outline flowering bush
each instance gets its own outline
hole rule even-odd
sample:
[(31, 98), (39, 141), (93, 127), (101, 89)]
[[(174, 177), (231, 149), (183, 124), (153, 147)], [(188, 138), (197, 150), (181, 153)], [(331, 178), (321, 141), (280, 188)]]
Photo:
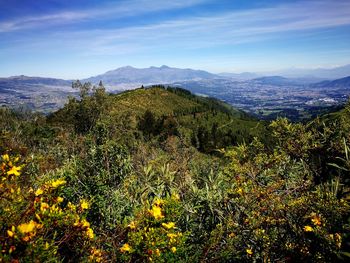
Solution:
[(176, 221), (179, 216), (180, 211), (179, 209), (180, 203), (176, 194), (173, 197), (166, 199), (155, 198), (149, 208), (145, 208), (138, 212), (133, 220), (128, 223), (127, 227), (127, 235), (124, 241), (119, 248), (121, 255), (121, 259), (125, 261), (136, 261), (134, 260), (161, 262), (178, 262), (184, 260), (186, 249), (186, 243), (187, 233), (183, 233), (177, 225)]
[(101, 261), (103, 253), (93, 246), (95, 237), (89, 223), (85, 218), (85, 212), (88, 207), (87, 201), (81, 200), (80, 204), (76, 205), (65, 201), (64, 197), (59, 195), (61, 189), (67, 182), (63, 179), (53, 179), (35, 189), (22, 187), (20, 181), (20, 177), (23, 167), (20, 163), (19, 157), (13, 157), (6, 154), (1, 156), (0, 193), (0, 258), (6, 261), (17, 260), (30, 261), (34, 258), (39, 261), (45, 261), (49, 259), (55, 259), (59, 260), (64, 258), (77, 259), (88, 259), (94, 261)]

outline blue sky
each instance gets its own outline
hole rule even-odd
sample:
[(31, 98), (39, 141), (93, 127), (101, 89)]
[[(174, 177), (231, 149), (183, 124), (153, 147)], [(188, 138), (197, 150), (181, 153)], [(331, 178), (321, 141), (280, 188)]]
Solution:
[(270, 0), (266, 1), (256, 0), (124, 0), (117, 1), (107, 0), (60, 0), (0, 0), (0, 76), (4, 77), (14, 75), (46, 76), (65, 78), (82, 78), (96, 75), (115, 68), (127, 65), (143, 67), (166, 65), (174, 67), (204, 69), (215, 73), (224, 72), (253, 72), (270, 71), (292, 67), (309, 68), (342, 66), (350, 63), (350, 0), (308, 0), (298, 1)]

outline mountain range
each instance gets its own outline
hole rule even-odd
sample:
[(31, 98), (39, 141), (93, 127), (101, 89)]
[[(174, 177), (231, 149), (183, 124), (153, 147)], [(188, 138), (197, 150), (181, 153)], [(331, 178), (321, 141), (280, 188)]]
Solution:
[[(322, 85), (328, 84), (333, 85), (329, 80), (333, 80), (350, 76), (350, 65), (328, 69), (291, 69), (287, 71), (265, 73), (265, 75), (247, 72), (239, 73), (225, 73), (215, 74), (200, 70), (175, 68), (164, 65), (159, 67), (140, 68), (136, 68), (129, 66), (122, 67), (108, 71), (102, 74), (83, 79), (82, 81), (97, 84), (100, 80), (110, 90), (121, 90), (133, 88), (143, 85), (162, 84), (170, 84), (175, 82), (188, 81), (210, 80), (219, 79), (233, 79), (245, 81), (250, 80), (266, 84), (314, 83), (322, 81)], [(0, 78), (0, 91), (6, 89), (6, 90), (14, 88), (19, 89), (28, 88), (28, 85), (32, 87), (60, 87), (60, 89), (71, 85), (72, 80), (68, 80), (52, 78), (38, 77), (30, 77), (22, 75), (5, 78)], [(271, 73), (281, 73), (277, 75)]]
[[(128, 66), (109, 71), (103, 74), (80, 80), (84, 82), (90, 82), (95, 85), (102, 81), (107, 90), (111, 92), (118, 92), (130, 89), (157, 84), (176, 86), (185, 88), (196, 94), (218, 98), (240, 109), (262, 118), (267, 118), (272, 114), (276, 115), (282, 112), (292, 113), (291, 119), (309, 118), (310, 108), (334, 106), (345, 102), (350, 94), (350, 65), (336, 69), (320, 70), (316, 72), (323, 72), (324, 76), (333, 72), (335, 76), (339, 76), (341, 72), (346, 75), (338, 79), (330, 78), (326, 80), (318, 75), (293, 77), (288, 77), (281, 75), (260, 76), (253, 73), (231, 74), (215, 74), (200, 70), (175, 68), (164, 65), (160, 67), (138, 68)], [(6, 105), (12, 107), (18, 107), (18, 105), (27, 105), (31, 109), (49, 112), (63, 106), (69, 95), (77, 96), (77, 91), (71, 88), (72, 80), (37, 77), (29, 77), (21, 75), (7, 78), (0, 78), (0, 105)]]
[(181, 81), (218, 78), (219, 76), (202, 70), (184, 69), (176, 68), (172, 68), (164, 65), (160, 67), (139, 68), (135, 68), (130, 66), (123, 67), (113, 70), (107, 72), (103, 74), (88, 78), (83, 80), (95, 83), (101, 81), (107, 86), (115, 86), (121, 84), (135, 84), (146, 85), (164, 83), (171, 83), (175, 81)]

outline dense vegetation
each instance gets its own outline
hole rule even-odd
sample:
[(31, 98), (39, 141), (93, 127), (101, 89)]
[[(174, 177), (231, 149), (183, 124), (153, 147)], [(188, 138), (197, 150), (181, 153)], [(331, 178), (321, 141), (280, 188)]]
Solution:
[(87, 83), (76, 82), (73, 86), (80, 91), (80, 99), (71, 98), (65, 107), (47, 117), (26, 112), (14, 112), (3, 107), (0, 112), (1, 123), (0, 144), (1, 157), (0, 186), (0, 261), (40, 261), (153, 262), (320, 262), (345, 261), (349, 255), (349, 239), (350, 103), (341, 111), (315, 119), (307, 124), (292, 123), (285, 119), (278, 119), (269, 123), (261, 122), (214, 99), (198, 97), (183, 89), (159, 86), (111, 95), (106, 93), (102, 84), (94, 87)]

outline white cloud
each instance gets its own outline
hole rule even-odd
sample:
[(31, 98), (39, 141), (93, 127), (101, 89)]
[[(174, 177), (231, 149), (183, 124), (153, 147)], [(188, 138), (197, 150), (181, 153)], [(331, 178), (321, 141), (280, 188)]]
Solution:
[(134, 16), (158, 11), (162, 11), (188, 7), (207, 1), (205, 0), (183, 0), (177, 1), (151, 0), (131, 0), (127, 1), (119, 1), (116, 3), (106, 5), (102, 7), (82, 10), (58, 12), (45, 15), (29, 16), (7, 21), (0, 22), (0, 32), (8, 32), (25, 29), (31, 29), (43, 27), (47, 27), (64, 24), (80, 22), (83, 20), (91, 20), (115, 17), (123, 17)]
[[(24, 38), (25, 45), (53, 48), (57, 47), (75, 50), (80, 54), (85, 56), (96, 55), (120, 55), (135, 54), (147, 52), (155, 52), (175, 49), (180, 50), (185, 49), (189, 50), (203, 48), (215, 49), (224, 45), (233, 45), (250, 42), (256, 42), (267, 39), (276, 38), (281, 38), (283, 33), (290, 32), (306, 33), (316, 29), (330, 28), (339, 26), (350, 25), (350, 1), (340, 0), (335, 1), (329, 0), (320, 0), (316, 1), (304, 1), (295, 3), (283, 4), (267, 8), (259, 8), (247, 10), (230, 10), (223, 13), (209, 14), (193, 17), (184, 17), (174, 20), (170, 19), (144, 26), (135, 25), (114, 29), (105, 29), (66, 31), (55, 31), (44, 37), (35, 37), (28, 42)], [(33, 27), (44, 22), (49, 24), (77, 22), (78, 20), (91, 19), (102, 16), (128, 16), (160, 10), (164, 10), (190, 6), (203, 2), (202, 0), (173, 1), (155, 0), (151, 1), (143, 0), (132, 0), (118, 5), (108, 6), (95, 10), (87, 10), (80, 12), (69, 12), (38, 17), (23, 19), (13, 25), (6, 23), (0, 25), (0, 33), (2, 27), (4, 31), (17, 27), (22, 28), (26, 26)]]
[(153, 49), (172, 47), (184, 48), (189, 49), (208, 48), (223, 45), (233, 45), (241, 43), (258, 41), (265, 39), (280, 37), (282, 33), (289, 32), (294, 32), (350, 25), (350, 2), (344, 1), (308, 1), (303, 3), (291, 4), (285, 4), (270, 8), (264, 8), (245, 11), (232, 11), (216, 15), (165, 21), (160, 23), (144, 26), (135, 26), (112, 30), (108, 29), (92, 30), (75, 32), (71, 32), (71, 39), (87, 38), (92, 39), (85, 54), (123, 54), (127, 52), (143, 51)]

